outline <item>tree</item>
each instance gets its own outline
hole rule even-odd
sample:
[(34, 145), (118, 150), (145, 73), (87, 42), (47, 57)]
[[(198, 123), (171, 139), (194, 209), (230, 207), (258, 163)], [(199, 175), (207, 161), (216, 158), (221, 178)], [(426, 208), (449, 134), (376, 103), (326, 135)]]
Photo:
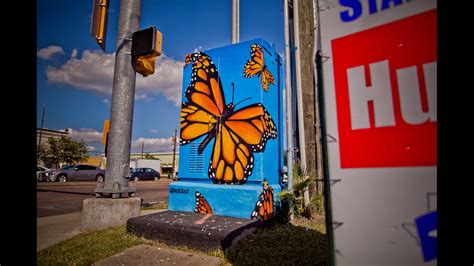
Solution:
[(56, 165), (60, 163), (71, 164), (79, 163), (85, 161), (89, 158), (88, 153), (87, 146), (83, 140), (79, 141), (76, 141), (68, 137), (63, 136), (60, 138), (48, 138), (48, 146), (45, 150), (44, 154), (48, 157), (52, 159)]

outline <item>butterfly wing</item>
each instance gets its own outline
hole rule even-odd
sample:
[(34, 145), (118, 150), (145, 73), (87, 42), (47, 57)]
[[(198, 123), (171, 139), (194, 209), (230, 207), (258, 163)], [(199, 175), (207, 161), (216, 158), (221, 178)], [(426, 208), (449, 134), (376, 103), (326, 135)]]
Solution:
[(272, 217), (273, 211), (273, 191), (271, 187), (265, 181), (264, 184), (264, 190), (260, 194), (254, 210), (251, 215), (251, 219), (256, 219), (258, 218), (262, 220), (267, 220)]
[(266, 109), (261, 103), (257, 103), (245, 107), (236, 111), (224, 121), (224, 125), (241, 140), (250, 147), (250, 150), (254, 152), (264, 152), (266, 142), (270, 138), (275, 139), (277, 136), (277, 129), (275, 123)]
[(256, 44), (252, 44), (251, 47), (251, 59), (248, 60), (244, 66), (244, 77), (249, 78), (250, 78), (258, 74), (260, 75), (260, 74), (263, 69), (264, 64), (264, 60), (263, 53), (260, 46)]
[(264, 198), (264, 202), (262, 207), (260, 210), (260, 216), (264, 219), (262, 220), (267, 220), (272, 217), (273, 211), (273, 192), (271, 187), (270, 187), (263, 192)]
[(184, 145), (208, 133), (213, 127), (216, 122), (214, 116), (199, 106), (193, 103), (183, 102), (182, 105), (180, 118), (181, 122), (180, 127), (180, 144)]
[(263, 207), (264, 201), (265, 199), (264, 194), (262, 191), (259, 196), (259, 198), (256, 203), (255, 208), (251, 215), (251, 219), (258, 219), (258, 218), (262, 216), (260, 216), (260, 212)]
[(277, 134), (277, 130), (274, 122), (268, 112), (262, 104), (257, 103), (238, 110), (233, 113), (219, 125), (219, 129), (216, 138), (209, 168), (209, 176), (214, 182), (223, 183), (244, 183), (251, 174), (254, 164), (254, 159), (253, 152), (264, 152), (266, 142), (270, 138), (276, 138)]
[(188, 101), (182, 103), (181, 116), (181, 120), (180, 143), (184, 145), (208, 133), (214, 127), (217, 122), (215, 118), (221, 115), (225, 110), (226, 106), (221, 82), (216, 67), (209, 56), (202, 52), (198, 52), (191, 55), (187, 55), (185, 61), (192, 64), (192, 70), (191, 81), (186, 91), (185, 95)]
[(264, 91), (268, 91), (269, 87), (268, 89), (269, 84), (275, 84), (275, 80), (273, 76), (269, 70), (267, 69), (266, 69), (262, 72), (261, 79), (261, 85), (264, 90)]
[(213, 213), (211, 208), (209, 204), (199, 191), (196, 191), (195, 193), (196, 199), (196, 203), (194, 212), (198, 213), (202, 213), (211, 214)]
[(223, 89), (217, 69), (209, 56), (202, 52), (198, 52), (193, 54), (191, 61), (192, 61), (192, 71), (191, 82), (188, 87), (185, 95), (188, 101), (193, 103), (214, 116), (222, 115), (226, 106), (225, 102)]

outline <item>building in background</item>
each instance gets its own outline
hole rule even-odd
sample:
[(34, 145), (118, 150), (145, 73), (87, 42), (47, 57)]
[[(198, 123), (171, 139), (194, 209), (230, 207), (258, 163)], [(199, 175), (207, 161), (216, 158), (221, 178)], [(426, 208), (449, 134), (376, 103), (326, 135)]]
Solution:
[[(149, 152), (148, 155), (160, 160), (161, 169), (154, 169), (161, 172), (160, 173), (164, 176), (168, 176), (168, 174), (172, 174), (173, 162), (173, 152), (165, 153), (153, 152)], [(141, 158), (145, 158), (145, 152), (144, 154), (140, 153), (131, 153), (130, 156), (130, 161), (134, 161)], [(175, 155), (175, 171), (178, 172), (179, 155), (178, 151)], [(106, 157), (101, 157), (101, 167), (106, 168)], [(93, 164), (96, 165), (98, 164)]]

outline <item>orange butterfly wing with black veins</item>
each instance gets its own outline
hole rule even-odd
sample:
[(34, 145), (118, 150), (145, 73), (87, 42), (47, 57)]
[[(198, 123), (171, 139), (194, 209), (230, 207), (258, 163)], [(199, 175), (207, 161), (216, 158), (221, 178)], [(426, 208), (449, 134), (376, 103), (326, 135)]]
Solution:
[(244, 77), (249, 78), (253, 77), (258, 74), (260, 75), (260, 73), (263, 69), (264, 65), (264, 60), (263, 53), (260, 46), (256, 44), (252, 44), (251, 47), (251, 52), (250, 57), (252, 58), (248, 60), (244, 66)]
[(272, 217), (273, 211), (273, 192), (272, 188), (268, 184), (265, 178), (264, 181), (262, 185), (263, 187), (263, 192), (260, 193), (259, 198), (257, 202), (254, 210), (251, 215), (251, 219), (255, 219), (259, 218), (261, 220), (267, 220)]
[(194, 212), (198, 213), (202, 213), (211, 214), (213, 213), (211, 208), (209, 204), (199, 191), (196, 191), (195, 193), (196, 199), (196, 203)]
[(261, 81), (261, 85), (264, 90), (264, 91), (268, 91), (269, 87), (268, 89), (269, 84), (275, 84), (275, 81), (273, 76), (268, 69), (266, 69), (262, 72)]
[(192, 64), (192, 71), (191, 82), (188, 87), (185, 94), (188, 102), (182, 102), (180, 133), (180, 144), (186, 144), (208, 133), (214, 127), (217, 122), (215, 118), (221, 116), (226, 107), (221, 82), (217, 70), (210, 57), (200, 51), (186, 56), (186, 61)]
[(221, 183), (244, 183), (252, 173), (254, 162), (253, 152), (263, 152), (268, 138), (277, 138), (277, 130), (274, 122), (269, 114), (263, 105), (259, 103), (247, 106), (232, 113), (220, 124), (216, 138), (209, 168), (209, 176), (214, 182)]
[(261, 79), (261, 85), (264, 91), (268, 91), (269, 84), (276, 84), (273, 76), (264, 63), (264, 55), (261, 46), (252, 43), (251, 48), (251, 59), (248, 60), (244, 66), (244, 74), (243, 72), (244, 77), (249, 78), (253, 77), (257, 74)]

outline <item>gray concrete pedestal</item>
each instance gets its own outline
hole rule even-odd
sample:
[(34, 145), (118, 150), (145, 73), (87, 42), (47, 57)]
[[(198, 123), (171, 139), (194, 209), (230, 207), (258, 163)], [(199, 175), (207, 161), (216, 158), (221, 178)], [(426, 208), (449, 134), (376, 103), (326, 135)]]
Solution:
[(121, 198), (117, 199), (107, 198), (88, 198), (83, 201), (81, 231), (85, 231), (99, 229), (103, 229), (122, 225), (126, 223), (129, 218), (137, 217), (140, 215), (141, 199), (137, 197), (132, 197), (130, 198)]

